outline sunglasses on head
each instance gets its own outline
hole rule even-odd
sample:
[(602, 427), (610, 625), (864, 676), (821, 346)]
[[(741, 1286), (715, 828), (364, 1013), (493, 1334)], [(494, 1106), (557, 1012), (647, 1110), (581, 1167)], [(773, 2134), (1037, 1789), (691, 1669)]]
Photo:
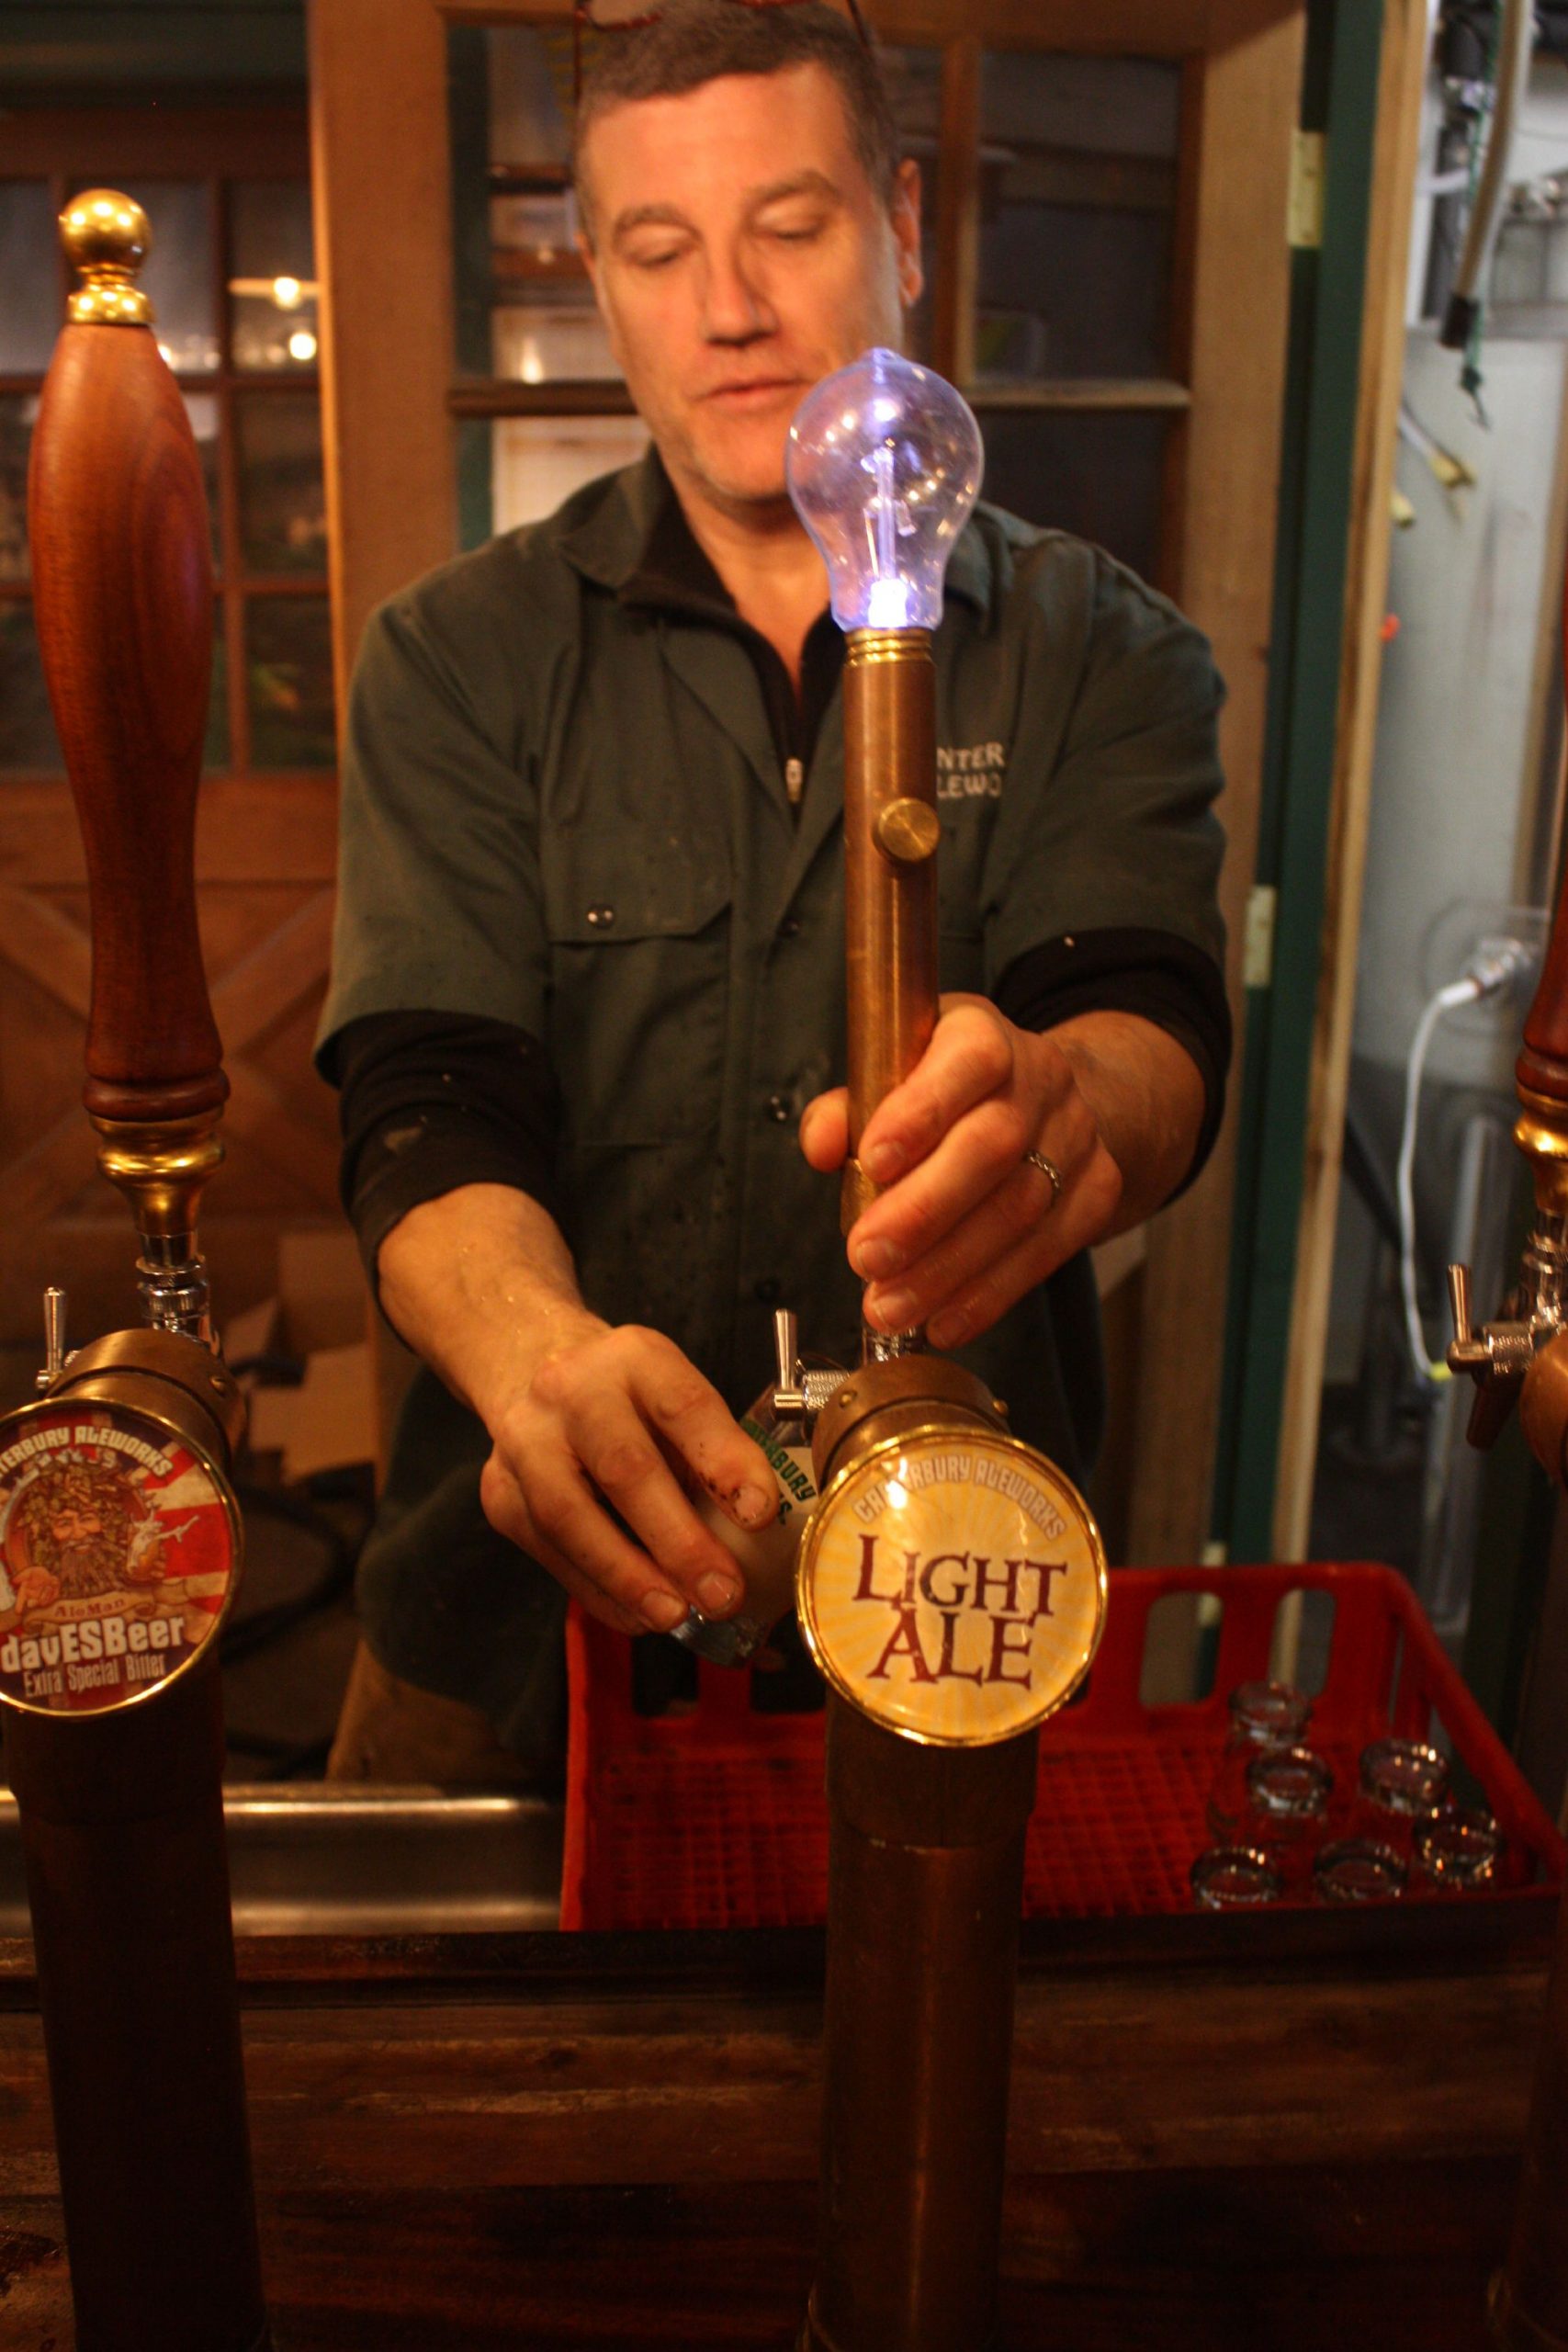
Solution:
[[(573, 0), (573, 112), (581, 107), (582, 78), (582, 40), (584, 26), (597, 33), (632, 32), (654, 25), (664, 13), (661, 6), (648, 6), (647, 0)], [(847, 0), (848, 12), (863, 43), (869, 51), (874, 44), (858, 0)], [(731, 4), (758, 10), (798, 5), (800, 0), (731, 0)]]

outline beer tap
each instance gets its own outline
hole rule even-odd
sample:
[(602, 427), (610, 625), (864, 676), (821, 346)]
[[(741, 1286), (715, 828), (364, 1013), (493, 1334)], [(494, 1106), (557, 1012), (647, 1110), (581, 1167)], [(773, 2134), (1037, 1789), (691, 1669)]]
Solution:
[[(229, 1468), (243, 1426), (243, 1400), (215, 1347), (196, 1216), (200, 1190), (223, 1156), (216, 1127), (227, 1091), (195, 919), (194, 830), (210, 670), (213, 605), (209, 527), (197, 454), (182, 397), (158, 349), (138, 272), (151, 243), (145, 215), (125, 196), (95, 189), (62, 213), (62, 240), (81, 277), (41, 394), (29, 473), (29, 531), (39, 650), (85, 848), (94, 946), (84, 1102), (99, 1136), (99, 1165), (132, 1206), (144, 1324), (67, 1350), (65, 1291), (47, 1288), (40, 1396), (0, 1420), (0, 1706), (25, 1854), (79, 2352), (263, 2352), (269, 2341), (254, 2216), (221, 1798), (224, 1746), (218, 1643), (240, 1575), (241, 1525)], [(181, 2252), (169, 2255), (171, 2199), (179, 2211)]]
[(1561, 901), (1542, 975), (1526, 1023), (1516, 1073), (1519, 1106), (1514, 1138), (1531, 1167), (1535, 1202), (1532, 1226), (1521, 1257), (1519, 1279), (1497, 1316), (1478, 1329), (1473, 1325), (1470, 1268), (1457, 1263), (1448, 1268), (1448, 1294), (1453, 1337), (1446, 1353), (1449, 1368), (1476, 1384), (1468, 1433), (1472, 1445), (1491, 1446), (1517, 1402), (1526, 1439), (1543, 1467), (1562, 1483), (1568, 1482), (1563, 1449), (1568, 1431), (1568, 923)]
[[(830, 1822), (824, 2117), (818, 2261), (799, 2352), (988, 2352), (995, 2336), (1009, 2072), (1025, 1826), (1034, 1800), (1040, 1727), (1087, 1674), (1104, 1622), (1106, 1561), (1088, 1507), (1054, 1464), (1008, 1433), (1004, 1408), (975, 1374), (926, 1348), (923, 1331), (863, 1332), (860, 1363), (846, 1372), (804, 1367), (793, 1314), (777, 1316), (774, 1412), (809, 1426), (817, 1495), (799, 1544), (795, 1596), (804, 1635), (829, 1685), (828, 1774)], [(890, 351), (877, 350), (817, 386), (793, 421), (787, 461), (791, 497), (828, 563), (833, 614), (847, 636), (844, 695), (849, 1144), (840, 1210), (846, 1233), (874, 1193), (857, 1152), (866, 1122), (925, 1053), (939, 1016), (934, 632), (947, 560), (978, 491), (982, 451), (973, 414), (952, 386)]]
[[(1568, 1487), (1568, 881), (1566, 876), (1557, 904), (1540, 978), (1526, 1020), (1516, 1072), (1519, 1113), (1514, 1137), (1531, 1169), (1535, 1210), (1517, 1283), (1496, 1318), (1474, 1329), (1469, 1268), (1450, 1265), (1447, 1282), (1455, 1338), (1448, 1350), (1448, 1365), (1477, 1385), (1469, 1434), (1476, 1445), (1491, 1445), (1517, 1401), (1523, 1432), (1537, 1459), (1561, 1488)], [(1506, 2264), (1493, 2282), (1489, 2310), (1492, 2336), (1504, 2352), (1568, 2352), (1568, 1905), (1561, 1905), (1512, 2235)]]

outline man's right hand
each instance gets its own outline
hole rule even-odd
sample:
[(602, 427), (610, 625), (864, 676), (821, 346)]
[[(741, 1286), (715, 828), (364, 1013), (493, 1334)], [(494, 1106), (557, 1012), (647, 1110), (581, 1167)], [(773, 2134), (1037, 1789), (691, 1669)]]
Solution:
[(541, 1204), (508, 1186), (467, 1185), (412, 1208), (383, 1239), (377, 1260), (381, 1305), (397, 1329), (482, 1420), (494, 1448), (481, 1478), (481, 1502), (492, 1525), (537, 1560), (599, 1619), (626, 1632), (671, 1629), (694, 1606), (706, 1617), (733, 1613), (744, 1590), (735, 1558), (698, 1516), (689, 1495), (705, 1490), (727, 1517), (746, 1531), (766, 1527), (777, 1510), (777, 1485), (765, 1454), (739, 1430), (718, 1393), (667, 1337), (638, 1326), (610, 1327), (583, 1305), (565, 1240)]
[(667, 1337), (638, 1326), (610, 1327), (583, 1313), (581, 1324), (540, 1359), (521, 1391), (489, 1424), (494, 1447), (480, 1481), (481, 1502), (491, 1525), (547, 1568), (593, 1615), (625, 1632), (670, 1631), (694, 1607), (705, 1617), (724, 1617), (739, 1607), (744, 1591), (734, 1557), (697, 1515), (686, 1488), (699, 1487), (742, 1529), (762, 1529), (777, 1512), (776, 1485), (766, 1456), (738, 1427), (717, 1392)]

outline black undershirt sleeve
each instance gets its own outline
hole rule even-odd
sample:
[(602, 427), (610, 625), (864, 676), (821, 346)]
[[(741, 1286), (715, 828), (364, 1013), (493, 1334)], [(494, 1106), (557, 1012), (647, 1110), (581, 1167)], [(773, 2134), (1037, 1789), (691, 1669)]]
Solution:
[(1101, 929), (1054, 941), (1025, 952), (1008, 967), (994, 994), (998, 1009), (1019, 1027), (1042, 1032), (1085, 1012), (1111, 1010), (1138, 1015), (1162, 1028), (1185, 1048), (1202, 1079), (1206, 1103), (1193, 1159), (1176, 1193), (1185, 1191), (1205, 1165), (1222, 1121), (1232, 1046), (1232, 1027), (1223, 973), (1212, 957), (1175, 935), (1149, 929)]
[[(340, 1088), (343, 1137), (341, 1193), (373, 1284), (378, 1248), (395, 1224), (415, 1205), (465, 1184), (491, 1182), (523, 1191), (557, 1215), (555, 1157), (562, 1122), (558, 1087), (542, 1046), (523, 1030), (494, 1019), (409, 1010), (367, 1016), (347, 1024), (331, 1043), (327, 1073)], [(1222, 1118), (1232, 1028), (1222, 976), (1212, 959), (1172, 934), (1130, 929), (1100, 931), (1046, 944), (1015, 959), (995, 991), (998, 1009), (1020, 1026), (1041, 1032), (1087, 1011), (1115, 1010), (1140, 1015), (1166, 1030), (1186, 1049), (1202, 1078), (1206, 1108), (1186, 1188), (1205, 1163)]]
[(411, 1208), (462, 1185), (491, 1182), (525, 1192), (556, 1215), (555, 1161), (562, 1118), (558, 1088), (544, 1050), (527, 1033), (498, 1019), (402, 1010), (363, 1017), (346, 1024), (331, 1043), (325, 1072), (338, 1086), (344, 1140), (339, 1189), (374, 1287), (378, 1250), (389, 1232)]

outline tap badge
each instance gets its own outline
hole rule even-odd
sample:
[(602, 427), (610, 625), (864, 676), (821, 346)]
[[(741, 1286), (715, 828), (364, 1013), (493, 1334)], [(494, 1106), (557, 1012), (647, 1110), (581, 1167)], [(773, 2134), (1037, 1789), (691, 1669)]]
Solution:
[(239, 1555), (236, 1524), (223, 1483), (205, 1455), (170, 1425), (141, 1413), (103, 1404), (51, 1400), (14, 1417), (0, 1430), (0, 1699), (28, 1711), (57, 1714), (89, 1713), (128, 1705), (151, 1694), (194, 1662), (217, 1635), (231, 1599)]
[(1103, 1628), (1107, 1585), (1104, 1552), (1093, 1517), (1071, 1483), (1035, 1450), (1002, 1435), (931, 1430), (885, 1442), (830, 1483), (807, 1528), (797, 1576), (800, 1620), (817, 1663), (839, 1693), (886, 1727), (932, 1745), (981, 1746), (1022, 1734), (1063, 1705), (1088, 1671)]

